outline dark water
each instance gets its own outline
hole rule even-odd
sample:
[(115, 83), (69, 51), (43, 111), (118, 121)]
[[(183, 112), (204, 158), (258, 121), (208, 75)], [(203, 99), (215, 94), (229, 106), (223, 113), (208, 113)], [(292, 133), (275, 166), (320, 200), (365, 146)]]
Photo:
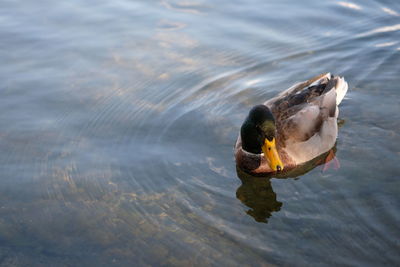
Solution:
[[(0, 266), (66, 266), (175, 265), (179, 266), (202, 265), (332, 265), (371, 266), (400, 264), (400, 92), (400, 1), (393, 1), (240, 1), (180, 0), (140, 1), (21, 1), (3, 0), (0, 4), (0, 168)], [(233, 146), (241, 124), (248, 110), (296, 82), (327, 71), (344, 76), (351, 87), (340, 109), (341, 126), (336, 148), (341, 167), (323, 172), (320, 166), (294, 178), (280, 179), (253, 178), (236, 171), (233, 155)]]

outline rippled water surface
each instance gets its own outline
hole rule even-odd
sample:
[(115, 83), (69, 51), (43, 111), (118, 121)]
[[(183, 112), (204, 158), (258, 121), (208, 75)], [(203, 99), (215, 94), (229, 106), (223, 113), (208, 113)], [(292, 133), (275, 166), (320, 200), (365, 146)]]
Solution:
[[(359, 266), (395, 265), (400, 263), (400, 91), (400, 1), (393, 1), (224, 1), (198, 0), (108, 1), (25, 1), (3, 0), (0, 4), (0, 206), (0, 266), (72, 266), (175, 265), (179, 266), (202, 265), (344, 265)], [(249, 109), (295, 83), (326, 71), (344, 76), (351, 87), (340, 109), (341, 125), (336, 147), (340, 168), (325, 171), (317, 164), (288, 178), (254, 178), (236, 170), (233, 154), (233, 147), (241, 124)]]

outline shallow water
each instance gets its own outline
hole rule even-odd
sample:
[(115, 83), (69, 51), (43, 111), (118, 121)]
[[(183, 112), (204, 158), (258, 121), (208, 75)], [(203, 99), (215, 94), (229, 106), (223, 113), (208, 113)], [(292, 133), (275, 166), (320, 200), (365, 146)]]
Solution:
[[(141, 265), (326, 265), (340, 264), (356, 266), (397, 265), (400, 261), (400, 169), (399, 165), (400, 151), (400, 3), (396, 1), (239, 1), (179, 0), (141, 1), (97, 1), (61, 2), (44, 0), (27, 2), (5, 0), (0, 3), (0, 150), (0, 265), (103, 266), (136, 264)], [(341, 125), (336, 148), (341, 167), (323, 172), (320, 165), (295, 178), (279, 179), (253, 178), (237, 173), (233, 156), (233, 147), (241, 124), (249, 109), (295, 83), (326, 71), (346, 77), (350, 89), (340, 108)]]

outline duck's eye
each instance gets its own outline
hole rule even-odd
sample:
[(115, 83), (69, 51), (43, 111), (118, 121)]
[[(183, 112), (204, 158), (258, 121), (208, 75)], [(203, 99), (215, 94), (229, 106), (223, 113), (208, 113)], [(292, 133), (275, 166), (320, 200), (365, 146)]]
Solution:
[(271, 147), (268, 147), (269, 152), (271, 149)]

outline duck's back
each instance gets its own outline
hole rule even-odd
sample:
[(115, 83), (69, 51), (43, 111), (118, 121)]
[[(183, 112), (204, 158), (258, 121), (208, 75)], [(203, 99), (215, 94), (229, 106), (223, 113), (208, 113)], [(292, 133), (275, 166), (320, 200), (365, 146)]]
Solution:
[(337, 128), (338, 106), (342, 100), (347, 91), (348, 86), (344, 79), (337, 76), (331, 76), (329, 73), (321, 75), (309, 80), (295, 85), (265, 103), (270, 108), (276, 119), (277, 137), (277, 146), (281, 153), (288, 157), (297, 165), (310, 160), (327, 151), (333, 147), (336, 141), (337, 135)]

